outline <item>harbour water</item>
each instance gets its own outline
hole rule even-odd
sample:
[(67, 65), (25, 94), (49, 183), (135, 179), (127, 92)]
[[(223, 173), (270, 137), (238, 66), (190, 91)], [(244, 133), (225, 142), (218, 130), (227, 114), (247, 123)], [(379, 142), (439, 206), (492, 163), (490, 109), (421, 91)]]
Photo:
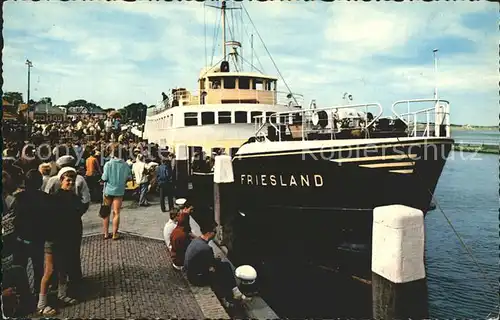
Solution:
[[(451, 154), (437, 187), (436, 194), (437, 201), (477, 260), (482, 268), (488, 274), (487, 281), (461, 244), (439, 209), (432, 211), (426, 218), (426, 254), (429, 294), (430, 314), (432, 318), (485, 318), (489, 313), (498, 314), (498, 280), (500, 273), (498, 262), (499, 228), (498, 196), (499, 180), (499, 156), (492, 154), (455, 153)], [(476, 134), (483, 139), (485, 135)]]
[[(453, 318), (485, 319), (489, 315), (496, 316), (499, 310), (498, 301), (498, 279), (500, 272), (498, 263), (499, 227), (498, 215), (499, 157), (493, 154), (478, 154), (463, 152), (452, 152), (442, 174), (435, 194), (437, 202), (488, 276), (483, 276), (455, 235), (439, 208), (429, 213), (426, 218), (426, 255), (429, 292), (429, 317), (442, 319)], [(266, 300), (280, 317), (302, 318), (307, 317), (342, 317), (371, 318), (371, 291), (370, 286), (351, 279), (348, 272), (357, 273), (352, 268), (344, 274), (304, 267), (287, 273), (291, 266), (296, 266), (300, 258), (296, 257), (294, 261), (286, 261), (278, 257), (266, 280), (274, 284), (264, 292)], [(496, 131), (487, 131), (482, 134), (476, 131), (458, 131), (461, 139), (490, 140), (497, 144), (500, 136)], [(367, 260), (353, 262), (354, 265), (367, 264)], [(368, 274), (356, 273), (366, 279), (370, 279)]]

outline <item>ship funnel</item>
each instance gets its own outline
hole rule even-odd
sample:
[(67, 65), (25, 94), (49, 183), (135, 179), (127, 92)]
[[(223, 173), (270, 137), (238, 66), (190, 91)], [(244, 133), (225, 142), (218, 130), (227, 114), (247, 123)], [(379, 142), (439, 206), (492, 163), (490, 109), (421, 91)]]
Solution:
[(228, 72), (230, 71), (229, 66), (229, 62), (227, 61), (222, 61), (220, 68), (220, 72)]

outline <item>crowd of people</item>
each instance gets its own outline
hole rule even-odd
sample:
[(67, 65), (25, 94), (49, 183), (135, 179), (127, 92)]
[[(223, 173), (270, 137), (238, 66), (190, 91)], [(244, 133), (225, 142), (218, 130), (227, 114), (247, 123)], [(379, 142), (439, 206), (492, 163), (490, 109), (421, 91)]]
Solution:
[[(225, 262), (215, 259), (211, 247), (207, 245), (214, 235), (213, 226), (202, 226), (203, 235), (197, 238), (191, 233), (190, 216), (195, 207), (181, 198), (174, 206), (176, 183), (175, 155), (167, 150), (130, 136), (127, 132), (119, 130), (119, 123), (108, 117), (103, 123), (95, 119), (86, 120), (78, 119), (72, 123), (35, 124), (29, 140), (3, 138), (2, 198), (3, 202), (2, 233), (4, 244), (2, 252), (3, 281), (2, 296), (2, 307), (6, 316), (25, 316), (36, 310), (43, 316), (54, 316), (58, 310), (46, 299), (50, 288), (57, 289), (57, 298), (65, 304), (74, 304), (78, 302), (82, 276), (80, 251), (83, 228), (82, 217), (88, 210), (92, 202), (101, 203), (101, 209), (108, 206), (113, 214), (103, 215), (103, 239), (119, 239), (120, 210), (127, 190), (136, 191), (138, 206), (149, 206), (148, 193), (159, 191), (161, 212), (169, 212), (170, 218), (165, 227), (165, 240), (173, 261), (173, 268), (185, 271), (190, 282), (197, 285), (204, 285), (214, 281), (222, 283), (228, 300), (245, 298), (237, 288), (230, 266)], [(192, 164), (193, 169), (210, 171), (213, 164), (213, 158), (198, 156)], [(30, 287), (27, 274), (28, 259), (32, 261), (34, 281), (33, 293)], [(110, 219), (113, 227), (109, 233)]]
[(120, 118), (110, 116), (105, 119), (101, 119), (90, 117), (77, 117), (58, 122), (47, 122), (35, 120), (31, 129), (31, 133), (32, 139), (37, 140), (48, 139), (53, 143), (61, 138), (75, 138), (79, 140), (85, 139), (99, 141), (99, 140), (120, 142), (124, 139), (130, 136), (130, 131), (121, 130), (121, 122)]
[[(82, 276), (80, 261), (80, 248), (82, 233), (82, 224), (81, 217), (88, 208), (88, 203), (84, 203), (76, 188), (78, 182), (76, 170), (70, 166), (65, 166), (59, 170), (55, 177), (56, 185), (49, 193), (42, 191), (43, 177), (39, 169), (29, 169), (23, 180), (23, 189), (18, 189), (9, 171), (2, 171), (2, 183), (3, 213), (2, 222), (4, 246), (2, 252), (2, 265), (4, 273), (4, 284), (2, 293), (4, 313), (8, 316), (24, 316), (34, 311), (33, 307), (37, 306), (43, 316), (50, 316), (55, 314), (55, 310), (48, 305), (47, 294), (50, 285), (57, 281), (57, 298), (67, 304), (77, 303), (72, 296), (77, 292)], [(34, 297), (27, 281), (26, 269), (29, 258), (32, 262), (34, 281)]]

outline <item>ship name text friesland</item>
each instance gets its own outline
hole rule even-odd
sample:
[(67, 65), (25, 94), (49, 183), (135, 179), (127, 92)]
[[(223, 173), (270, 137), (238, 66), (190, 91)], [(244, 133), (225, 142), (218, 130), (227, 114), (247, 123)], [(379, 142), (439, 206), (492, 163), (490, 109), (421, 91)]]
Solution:
[(270, 174), (251, 175), (249, 174), (241, 174), (241, 184), (251, 185), (266, 186), (289, 187), (322, 187), (324, 182), (322, 176), (318, 174), (306, 174), (286, 175), (276, 174), (278, 175)]

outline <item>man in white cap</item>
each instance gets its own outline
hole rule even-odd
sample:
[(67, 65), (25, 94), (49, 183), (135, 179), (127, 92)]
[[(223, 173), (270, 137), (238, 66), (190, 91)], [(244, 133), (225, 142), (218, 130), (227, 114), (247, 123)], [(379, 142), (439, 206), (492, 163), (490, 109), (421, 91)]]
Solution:
[(175, 208), (173, 208), (169, 210), (169, 219), (165, 225), (164, 228), (163, 233), (165, 242), (169, 251), (171, 250), (171, 235), (173, 231), (177, 225), (177, 217), (179, 213), (179, 209)]
[[(75, 183), (75, 193), (80, 197), (86, 211), (88, 209), (90, 202), (90, 192), (88, 186), (84, 177), (80, 175), (77, 175)], [(46, 193), (53, 194), (59, 190), (60, 186), (59, 174), (50, 178), (47, 182), (44, 190)], [(66, 155), (59, 158), (56, 162), (57, 167), (59, 168), (59, 173), (62, 168), (69, 167), (74, 167), (75, 163), (75, 157), (68, 155)]]
[(212, 247), (208, 243), (214, 238), (216, 233), (215, 228), (215, 224), (209, 223), (201, 224), (201, 231), (202, 235), (192, 240), (188, 246), (185, 253), (185, 258), (183, 268), (190, 283), (196, 286), (203, 286), (215, 284), (220, 288), (223, 299), (225, 305), (229, 305), (233, 302), (249, 300), (238, 288), (230, 263), (215, 257)]
[(132, 170), (134, 175), (135, 181), (139, 186), (139, 198), (138, 205), (146, 207), (150, 205), (147, 199), (147, 195), (149, 183), (149, 164), (144, 163), (144, 157), (142, 154), (138, 154), (135, 162), (132, 166)]
[(170, 239), (172, 232), (175, 228), (177, 225), (177, 217), (180, 211), (184, 208), (184, 204), (186, 203), (186, 199), (180, 198), (175, 201), (176, 207), (172, 208), (169, 208), (169, 219), (165, 225), (164, 228), (163, 233), (165, 242), (169, 250), (171, 250), (171, 239)]

